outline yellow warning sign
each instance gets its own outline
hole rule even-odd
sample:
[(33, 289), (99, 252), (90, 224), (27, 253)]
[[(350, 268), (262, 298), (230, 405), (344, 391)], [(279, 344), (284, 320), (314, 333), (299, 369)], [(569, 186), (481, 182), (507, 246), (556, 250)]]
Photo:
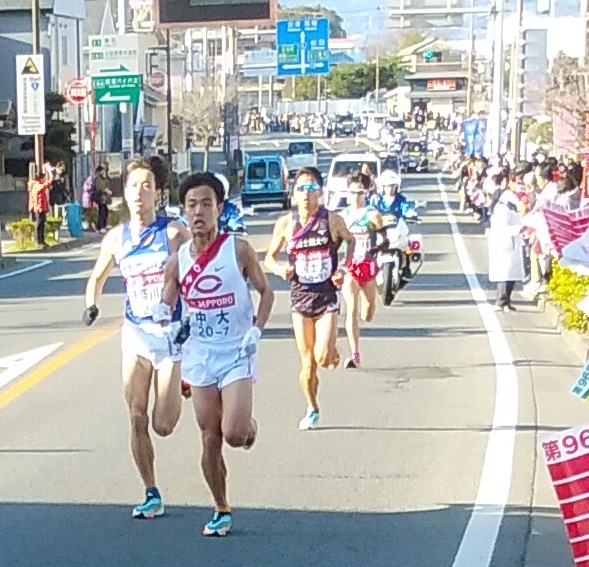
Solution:
[(37, 66), (31, 57), (29, 57), (26, 62), (23, 69), (21, 74), (23, 75), (32, 74), (39, 74), (39, 71)]

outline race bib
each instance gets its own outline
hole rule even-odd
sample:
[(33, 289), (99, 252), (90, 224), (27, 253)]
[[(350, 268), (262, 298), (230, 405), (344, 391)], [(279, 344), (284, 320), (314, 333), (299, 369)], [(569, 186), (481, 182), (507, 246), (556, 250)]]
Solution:
[(333, 272), (333, 262), (329, 250), (322, 250), (310, 252), (297, 252), (295, 262), (295, 270), (300, 282), (304, 284), (313, 284), (325, 282), (330, 278)]
[(130, 306), (133, 313), (136, 317), (142, 318), (151, 317), (153, 306), (160, 302), (164, 285), (164, 271), (151, 274), (144, 274), (131, 278), (127, 279), (127, 290)]
[(353, 255), (354, 260), (362, 260), (367, 257), (368, 253), (371, 248), (371, 243), (370, 234), (365, 232), (360, 233), (353, 233), (355, 240), (354, 257)]

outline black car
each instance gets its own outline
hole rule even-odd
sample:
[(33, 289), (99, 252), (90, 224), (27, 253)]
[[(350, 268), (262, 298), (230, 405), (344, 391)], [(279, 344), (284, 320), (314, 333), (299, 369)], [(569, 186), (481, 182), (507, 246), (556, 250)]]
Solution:
[(331, 137), (335, 131), (335, 135), (339, 137), (346, 137), (355, 136), (357, 132), (357, 123), (352, 116), (344, 115), (346, 116), (336, 116), (335, 120), (330, 123), (327, 130), (327, 136)]

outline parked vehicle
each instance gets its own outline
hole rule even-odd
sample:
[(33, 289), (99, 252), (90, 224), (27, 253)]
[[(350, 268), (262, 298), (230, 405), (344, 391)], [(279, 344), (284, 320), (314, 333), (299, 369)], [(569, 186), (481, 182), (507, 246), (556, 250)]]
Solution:
[(283, 156), (276, 154), (268, 154), (266, 155), (246, 155), (245, 163), (244, 184), (241, 197), (243, 207), (258, 204), (281, 204), (283, 209), (289, 209), (291, 205), (292, 190), (286, 161)]

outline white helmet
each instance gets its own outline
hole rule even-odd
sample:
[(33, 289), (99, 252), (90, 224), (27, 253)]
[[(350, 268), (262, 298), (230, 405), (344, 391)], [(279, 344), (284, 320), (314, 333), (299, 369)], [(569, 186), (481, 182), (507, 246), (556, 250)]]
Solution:
[(381, 174), (376, 180), (377, 185), (381, 187), (389, 186), (394, 185), (400, 186), (401, 182), (400, 176), (393, 170), (384, 170)]
[(221, 182), (224, 188), (225, 192), (225, 199), (228, 199), (230, 190), (230, 185), (229, 181), (226, 176), (220, 173), (214, 173), (215, 177)]

